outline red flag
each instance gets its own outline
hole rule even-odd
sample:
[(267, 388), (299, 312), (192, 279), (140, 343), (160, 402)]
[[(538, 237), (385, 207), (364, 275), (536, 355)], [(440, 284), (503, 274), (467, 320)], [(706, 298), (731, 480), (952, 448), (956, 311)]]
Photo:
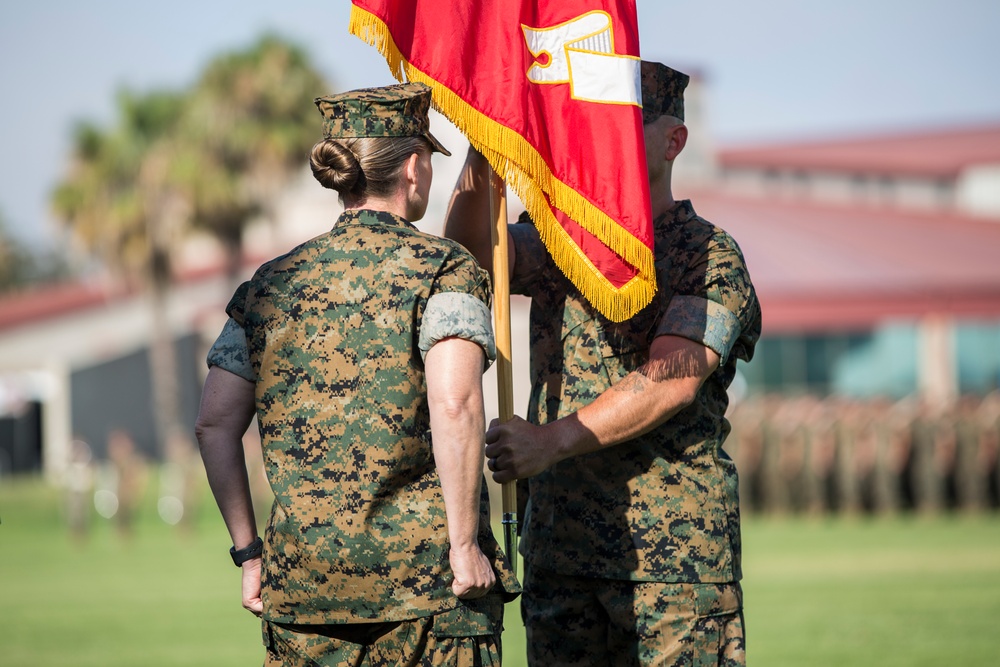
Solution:
[(596, 309), (615, 322), (627, 319), (648, 303), (655, 292), (652, 222), (642, 128), (638, 32), (635, 3), (628, 0), (561, 0), (557, 3), (526, 0), (353, 0), (350, 31), (382, 52), (397, 79), (423, 82), (431, 87), (434, 106), (459, 127), (523, 201), (556, 264)]

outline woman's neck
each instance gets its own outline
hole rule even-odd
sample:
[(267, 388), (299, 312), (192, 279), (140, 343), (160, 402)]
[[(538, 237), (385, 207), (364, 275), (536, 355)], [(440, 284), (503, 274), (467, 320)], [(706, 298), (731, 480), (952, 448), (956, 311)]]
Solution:
[(368, 197), (361, 199), (349, 200), (345, 200), (345, 210), (362, 209), (387, 212), (402, 218), (407, 219), (407, 202), (405, 196), (398, 196), (403, 194), (397, 192), (397, 196), (383, 197)]

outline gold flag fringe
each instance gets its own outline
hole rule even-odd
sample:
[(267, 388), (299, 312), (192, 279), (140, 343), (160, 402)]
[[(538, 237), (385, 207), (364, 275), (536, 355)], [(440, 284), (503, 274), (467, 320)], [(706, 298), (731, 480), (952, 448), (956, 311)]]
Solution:
[[(454, 123), (487, 159), (495, 171), (517, 193), (533, 220), (543, 242), (556, 264), (587, 300), (608, 319), (618, 322), (629, 318), (650, 302), (656, 290), (653, 252), (594, 204), (555, 177), (542, 157), (522, 136), (479, 112), (448, 88), (417, 69), (402, 56), (384, 21), (353, 4), (348, 31), (377, 49), (386, 60), (392, 74), (397, 80), (422, 82), (431, 87), (434, 106)], [(553, 204), (637, 269), (639, 274), (619, 289), (608, 281), (562, 227), (549, 208), (546, 193)]]

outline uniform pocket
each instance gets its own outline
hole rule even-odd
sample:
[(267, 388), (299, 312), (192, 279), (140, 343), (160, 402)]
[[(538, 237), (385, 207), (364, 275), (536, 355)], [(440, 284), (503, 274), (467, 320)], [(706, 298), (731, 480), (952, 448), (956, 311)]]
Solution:
[(500, 594), (491, 593), (483, 597), (471, 600), (459, 600), (459, 606), (454, 609), (434, 615), (432, 633), (438, 637), (473, 637), (487, 635), (497, 635), (502, 631), (504, 603)]
[(728, 615), (740, 612), (743, 606), (741, 587), (739, 583), (727, 583), (723, 584), (693, 584), (693, 594), (696, 612), (699, 617), (707, 617)]

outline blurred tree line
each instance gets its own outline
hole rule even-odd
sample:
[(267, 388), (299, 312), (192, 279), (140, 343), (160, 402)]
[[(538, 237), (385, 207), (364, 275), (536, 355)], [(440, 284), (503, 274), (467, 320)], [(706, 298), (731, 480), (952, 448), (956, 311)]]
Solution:
[(66, 258), (56, 252), (48, 251), (41, 252), (31, 248), (19, 241), (9, 229), (9, 224), (0, 211), (0, 294), (16, 291), (34, 285), (53, 282), (68, 277), (72, 272)]
[(118, 283), (147, 293), (152, 320), (150, 348), (151, 370), (159, 446), (166, 462), (185, 463), (193, 450), (188, 426), (181, 421), (176, 366), (166, 307), (175, 259), (183, 241), (194, 232), (212, 234), (225, 250), (227, 273), (234, 284), (240, 267), (244, 229), (257, 217), (270, 215), (279, 194), (306, 163), (310, 148), (321, 134), (313, 99), (330, 91), (328, 84), (302, 48), (277, 36), (265, 35), (247, 48), (224, 53), (211, 60), (188, 90), (121, 91), (116, 98), (116, 119), (106, 126), (84, 119), (74, 128), (72, 156), (63, 179), (51, 194), (52, 208), (81, 248), (106, 267)]

